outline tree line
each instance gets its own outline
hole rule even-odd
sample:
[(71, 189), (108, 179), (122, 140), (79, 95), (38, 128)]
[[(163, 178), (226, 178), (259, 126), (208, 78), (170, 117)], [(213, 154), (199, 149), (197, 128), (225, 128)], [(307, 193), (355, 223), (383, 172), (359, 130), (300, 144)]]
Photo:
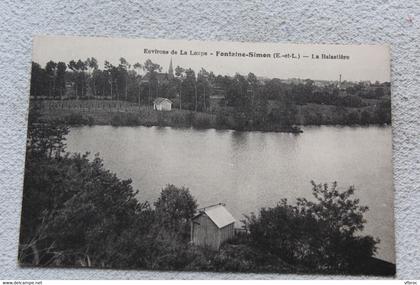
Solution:
[(130, 65), (124, 58), (120, 58), (118, 65), (114, 65), (107, 61), (105, 61), (102, 69), (99, 68), (98, 61), (92, 57), (85, 60), (72, 60), (68, 63), (50, 61), (46, 63), (45, 67), (41, 67), (38, 63), (32, 62), (31, 88), (30, 93), (33, 98), (61, 99), (66, 98), (77, 99), (100, 98), (109, 98), (117, 100), (136, 100), (141, 77), (138, 70), (152, 71), (156, 66), (149, 60), (143, 64), (137, 63)]
[[(72, 60), (68, 63), (50, 61), (42, 68), (38, 63), (32, 62), (31, 98), (70, 99), (107, 99), (134, 102), (140, 105), (151, 106), (155, 98), (164, 97), (172, 100), (174, 108), (199, 112), (210, 112), (217, 113), (220, 124), (227, 123), (232, 116), (239, 129), (260, 129), (269, 124), (288, 126), (297, 124), (298, 108), (307, 104), (326, 105), (348, 108), (362, 108), (374, 106), (375, 110), (365, 110), (365, 115), (358, 114), (357, 119), (349, 118), (344, 121), (364, 124), (375, 123), (390, 123), (390, 108), (389, 83), (366, 84), (361, 82), (349, 84), (347, 88), (339, 88), (333, 83), (318, 87), (313, 80), (303, 80), (297, 83), (284, 81), (277, 78), (262, 79), (251, 73), (244, 75), (238, 73), (233, 76), (217, 75), (203, 68), (197, 72), (190, 68), (176, 67), (173, 74), (162, 72), (162, 66), (148, 59), (143, 63), (130, 64), (126, 59), (120, 58), (117, 66), (105, 60), (102, 68), (99, 68), (98, 61), (92, 57), (85, 60)], [(218, 101), (213, 99), (218, 96)]]

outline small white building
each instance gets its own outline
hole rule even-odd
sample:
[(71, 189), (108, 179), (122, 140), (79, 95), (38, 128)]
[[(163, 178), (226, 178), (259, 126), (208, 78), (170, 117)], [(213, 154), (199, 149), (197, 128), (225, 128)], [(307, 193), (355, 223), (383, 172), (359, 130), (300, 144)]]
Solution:
[(153, 102), (153, 108), (154, 110), (163, 111), (170, 111), (172, 107), (172, 101), (166, 98), (158, 97)]
[(234, 227), (235, 219), (226, 208), (224, 204), (220, 203), (220, 204), (210, 206), (198, 210), (198, 213), (191, 219), (191, 242), (198, 246), (210, 248), (214, 250), (218, 250), (222, 244), (224, 242), (230, 239), (234, 236)]

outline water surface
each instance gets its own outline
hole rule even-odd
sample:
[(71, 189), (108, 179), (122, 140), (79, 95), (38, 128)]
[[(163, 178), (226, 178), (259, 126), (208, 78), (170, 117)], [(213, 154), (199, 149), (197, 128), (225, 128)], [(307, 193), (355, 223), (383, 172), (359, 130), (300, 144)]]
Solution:
[(239, 132), (228, 130), (213, 130), (177, 129), (166, 127), (128, 127), (94, 126), (71, 128), (67, 142), (69, 151), (99, 153), (104, 160), (105, 166), (122, 178), (132, 178), (134, 188), (139, 189), (138, 200), (154, 202), (167, 183), (188, 187), (201, 206), (223, 202), (238, 221), (243, 218), (242, 214), (256, 212), (259, 208), (274, 206), (281, 198), (287, 198), (293, 201), (297, 197), (311, 198), (311, 180), (320, 183), (337, 181), (341, 190), (353, 184), (356, 188), (356, 196), (360, 198), (361, 204), (368, 206), (366, 233), (380, 238), (378, 257), (394, 263), (394, 237), (391, 127), (335, 127), (331, 126), (305, 127), (303, 134), (248, 132)]

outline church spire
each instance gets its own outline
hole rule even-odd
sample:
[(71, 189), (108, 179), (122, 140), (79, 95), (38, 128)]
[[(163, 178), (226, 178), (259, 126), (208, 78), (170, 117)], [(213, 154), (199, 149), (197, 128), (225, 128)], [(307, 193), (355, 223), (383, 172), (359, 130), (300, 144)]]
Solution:
[(172, 62), (172, 58), (171, 57), (168, 71), (168, 73), (172, 78), (174, 75), (174, 74)]

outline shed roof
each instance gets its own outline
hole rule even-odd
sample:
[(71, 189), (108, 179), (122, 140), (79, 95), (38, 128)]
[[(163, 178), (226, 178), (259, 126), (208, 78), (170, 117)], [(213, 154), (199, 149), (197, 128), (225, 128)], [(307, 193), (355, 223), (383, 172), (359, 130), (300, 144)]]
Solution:
[(172, 103), (172, 101), (166, 98), (160, 97), (156, 98), (154, 101), (153, 100), (154, 104), (159, 104), (165, 101), (170, 102), (168, 103)]
[(215, 205), (201, 209), (199, 214), (195, 217), (204, 213), (215, 223), (218, 228), (222, 228), (226, 226), (235, 222), (235, 219), (222, 203), (217, 205)]

